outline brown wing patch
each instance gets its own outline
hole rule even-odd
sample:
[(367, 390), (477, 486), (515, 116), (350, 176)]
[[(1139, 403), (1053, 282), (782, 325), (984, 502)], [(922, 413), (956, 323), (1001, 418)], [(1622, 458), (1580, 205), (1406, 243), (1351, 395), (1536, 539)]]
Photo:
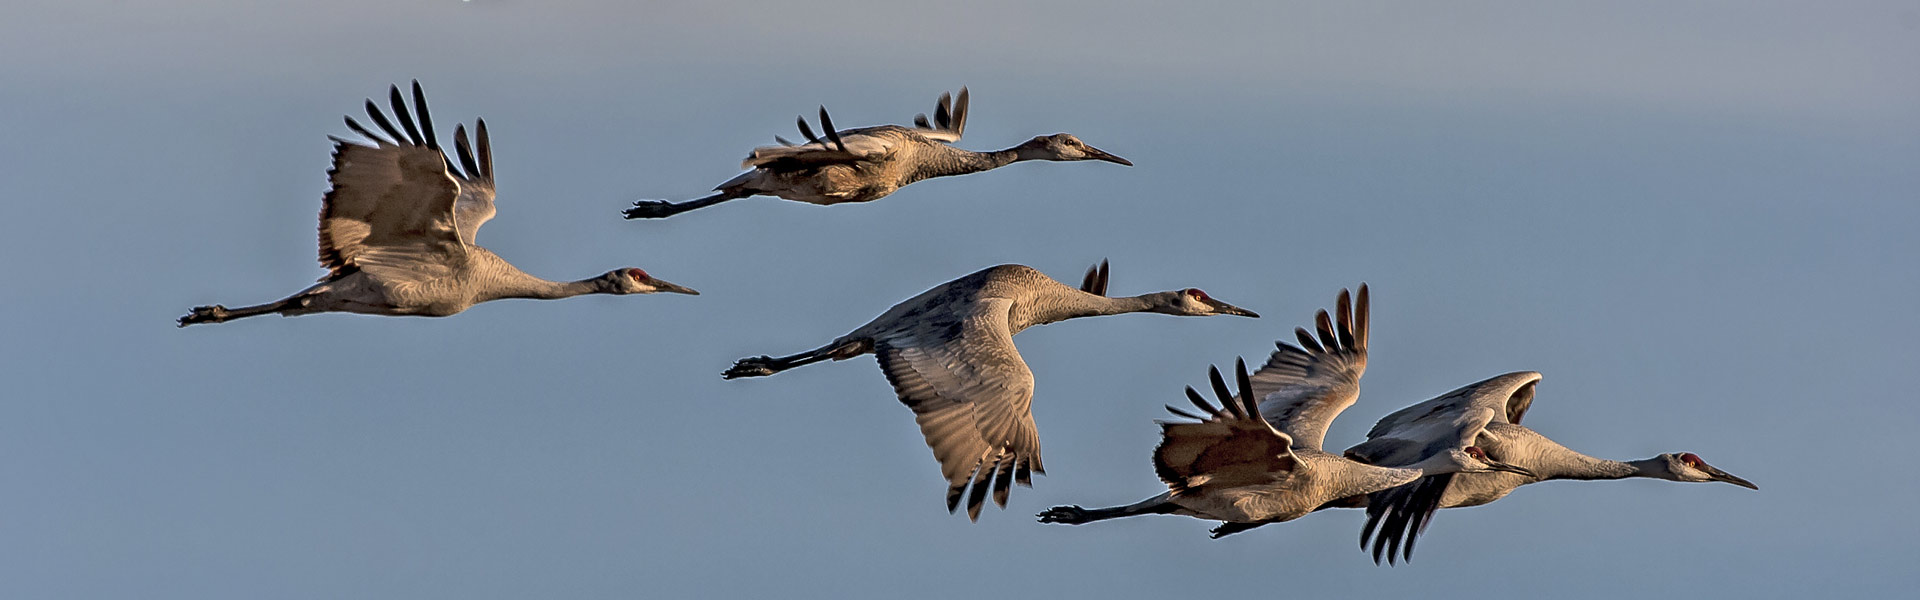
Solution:
[(441, 151), (421, 84), (413, 83), (411, 110), (398, 86), (391, 87), (387, 100), (401, 126), (397, 126), (371, 98), (366, 103), (367, 115), (385, 136), (359, 124), (350, 116), (345, 119), (347, 126), (372, 142), (372, 146), (336, 139), (329, 179), (332, 185), (323, 198), (318, 234), (319, 260), (330, 274), (322, 280), (338, 278), (358, 270), (357, 260), (375, 248), (405, 248), (408, 253), (450, 262), (462, 256), (474, 230), (492, 215), (491, 154), (484, 123), (478, 126), (479, 156), (476, 161), (463, 127), (456, 128), (456, 147), (466, 173)]

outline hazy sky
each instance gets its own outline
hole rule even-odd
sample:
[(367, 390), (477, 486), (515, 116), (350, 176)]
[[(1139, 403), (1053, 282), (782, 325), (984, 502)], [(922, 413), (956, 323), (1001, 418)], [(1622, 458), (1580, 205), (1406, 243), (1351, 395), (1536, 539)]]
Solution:
[[(0, 595), (17, 598), (1037, 597), (1406, 596), (1435, 592), (1523, 598), (1905, 596), (1916, 586), (1911, 435), (1919, 428), (1920, 298), (1920, 8), (1908, 3), (1246, 3), (1187, 9), (1151, 2), (493, 2), (30, 2), (0, 19), (0, 303), (0, 355), (8, 383), (0, 402)], [(1162, 409), (1213, 365), (1260, 358), (1347, 285), (1374, 287), (1374, 349), (1362, 399), (1331, 428), (1329, 446), (1355, 444), (1378, 416), (1470, 382), (1517, 369), (1546, 374), (1527, 425), (1591, 455), (1627, 459), (1688, 450), (1762, 488), (1649, 481), (1542, 483), (1486, 507), (1440, 512), (1409, 566), (1376, 567), (1355, 547), (1362, 514), (1336, 510), (1216, 541), (1198, 519), (1147, 517), (1075, 527), (1034, 524), (1032, 514), (1056, 504), (1119, 505), (1162, 491), (1148, 462)], [(251, 304), (281, 298), (316, 279), (314, 221), (340, 116), (414, 77), (423, 81), (443, 130), (484, 115), (495, 141), (500, 211), (479, 241), (531, 273), (567, 280), (634, 265), (705, 294), (499, 302), (449, 318), (267, 317), (177, 331), (171, 321), (197, 303)], [(1050, 473), (974, 524), (945, 512), (938, 467), (870, 357), (760, 379), (721, 381), (733, 358), (815, 348), (928, 287), (989, 265), (1018, 261), (1069, 281), (1107, 257), (1117, 295), (1195, 286), (1264, 315), (1260, 320), (1129, 315), (1037, 327), (1017, 339), (1038, 380), (1034, 407)], [(752, 198), (655, 222), (622, 222), (617, 212), (635, 198), (691, 199), (734, 174), (740, 156), (825, 103), (843, 127), (905, 121), (962, 84), (974, 92), (966, 148), (995, 149), (1063, 130), (1139, 164), (1021, 164), (988, 174), (923, 182), (873, 204), (827, 207)]]

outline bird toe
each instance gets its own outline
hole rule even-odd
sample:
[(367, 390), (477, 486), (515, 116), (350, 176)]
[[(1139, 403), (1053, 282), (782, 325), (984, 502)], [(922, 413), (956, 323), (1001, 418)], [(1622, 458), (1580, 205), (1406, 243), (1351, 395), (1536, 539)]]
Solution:
[(1085, 522), (1087, 512), (1078, 505), (1072, 506), (1057, 506), (1037, 514), (1038, 522), (1045, 523), (1080, 524)]
[(660, 218), (674, 214), (673, 203), (657, 200), (638, 200), (633, 203), (633, 207), (622, 211), (626, 219), (648, 218)]

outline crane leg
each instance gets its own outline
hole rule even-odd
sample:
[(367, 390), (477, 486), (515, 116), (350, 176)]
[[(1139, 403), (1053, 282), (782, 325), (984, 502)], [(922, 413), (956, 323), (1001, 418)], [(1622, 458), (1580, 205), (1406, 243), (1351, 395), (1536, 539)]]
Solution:
[(307, 299), (301, 295), (265, 304), (230, 309), (220, 305), (194, 307), (189, 314), (178, 318), (177, 327), (185, 327), (189, 325), (204, 323), (217, 323), (266, 314), (279, 313), (306, 307)]
[(626, 219), (652, 218), (665, 218), (684, 212), (747, 196), (738, 191), (722, 191), (709, 196), (679, 203), (657, 200), (636, 200), (633, 206), (623, 212)]
[(1037, 517), (1040, 523), (1058, 523), (1076, 525), (1110, 519), (1150, 514), (1171, 514), (1178, 510), (1178, 506), (1165, 500), (1164, 496), (1157, 496), (1134, 504), (1116, 507), (1087, 509), (1076, 505), (1054, 507), (1038, 514)]
[(861, 355), (871, 351), (872, 344), (858, 340), (836, 344), (785, 357), (762, 356), (737, 360), (735, 364), (723, 374), (723, 378), (730, 379), (746, 377), (767, 376), (789, 369), (826, 360), (841, 360)]

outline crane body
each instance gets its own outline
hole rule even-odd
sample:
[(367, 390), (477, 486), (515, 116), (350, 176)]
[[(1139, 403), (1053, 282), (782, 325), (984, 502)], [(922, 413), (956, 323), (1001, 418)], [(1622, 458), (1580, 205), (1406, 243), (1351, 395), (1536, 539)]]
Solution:
[(1131, 166), (1132, 162), (1090, 146), (1068, 133), (1037, 137), (1011, 148), (986, 153), (951, 147), (964, 133), (969, 102), (969, 92), (963, 87), (956, 102), (947, 94), (941, 95), (932, 123), (923, 115), (916, 116), (914, 128), (892, 124), (836, 131), (824, 106), (818, 113), (825, 136), (816, 136), (803, 116), (797, 124), (807, 143), (796, 144), (775, 136), (780, 145), (756, 148), (740, 165), (747, 171), (717, 186), (710, 196), (678, 203), (642, 199), (623, 212), (626, 218), (661, 218), (739, 198), (763, 195), (819, 205), (872, 201), (887, 196), (902, 187), (925, 179), (981, 172), (1028, 160), (1069, 161), (1098, 160)]
[(1117, 298), (1105, 296), (1109, 268), (1104, 262), (1090, 270), (1078, 290), (1024, 265), (997, 265), (943, 284), (898, 304), (866, 324), (814, 350), (784, 357), (764, 356), (740, 359), (723, 376), (728, 379), (763, 376), (824, 360), (844, 360), (872, 352), (901, 402), (911, 409), (949, 484), (947, 499), (948, 511), (956, 511), (964, 497), (970, 519), (976, 519), (990, 488), (995, 503), (1004, 508), (1011, 482), (1030, 486), (1032, 472), (1044, 473), (1037, 430), (1031, 415), (1033, 376), (1014, 345), (1011, 336), (1029, 327), (1080, 317), (1140, 312), (1193, 316), (1231, 315), (1257, 317), (1255, 313), (1221, 302), (1194, 288)]
[(593, 278), (576, 281), (550, 281), (527, 274), (473, 241), (478, 229), (495, 215), (493, 169), (490, 140), (484, 120), (477, 121), (473, 145), (463, 124), (456, 127), (454, 138), (459, 166), (438, 146), (422, 88), (416, 80), (412, 87), (413, 107), (410, 111), (398, 86), (390, 87), (389, 102), (395, 114), (391, 121), (371, 99), (365, 104), (369, 116), (384, 136), (347, 117), (347, 126), (367, 139), (365, 143), (336, 138), (330, 178), (332, 188), (324, 195), (319, 228), (319, 259), (328, 272), (318, 283), (279, 301), (231, 309), (220, 305), (196, 307), (177, 321), (179, 326), (226, 321), (265, 314), (292, 316), (326, 312), (400, 316), (446, 316), (458, 313), (477, 303), (506, 298), (556, 299), (586, 294), (630, 294), (664, 292), (698, 294), (692, 289), (658, 279), (637, 268), (617, 269)]

